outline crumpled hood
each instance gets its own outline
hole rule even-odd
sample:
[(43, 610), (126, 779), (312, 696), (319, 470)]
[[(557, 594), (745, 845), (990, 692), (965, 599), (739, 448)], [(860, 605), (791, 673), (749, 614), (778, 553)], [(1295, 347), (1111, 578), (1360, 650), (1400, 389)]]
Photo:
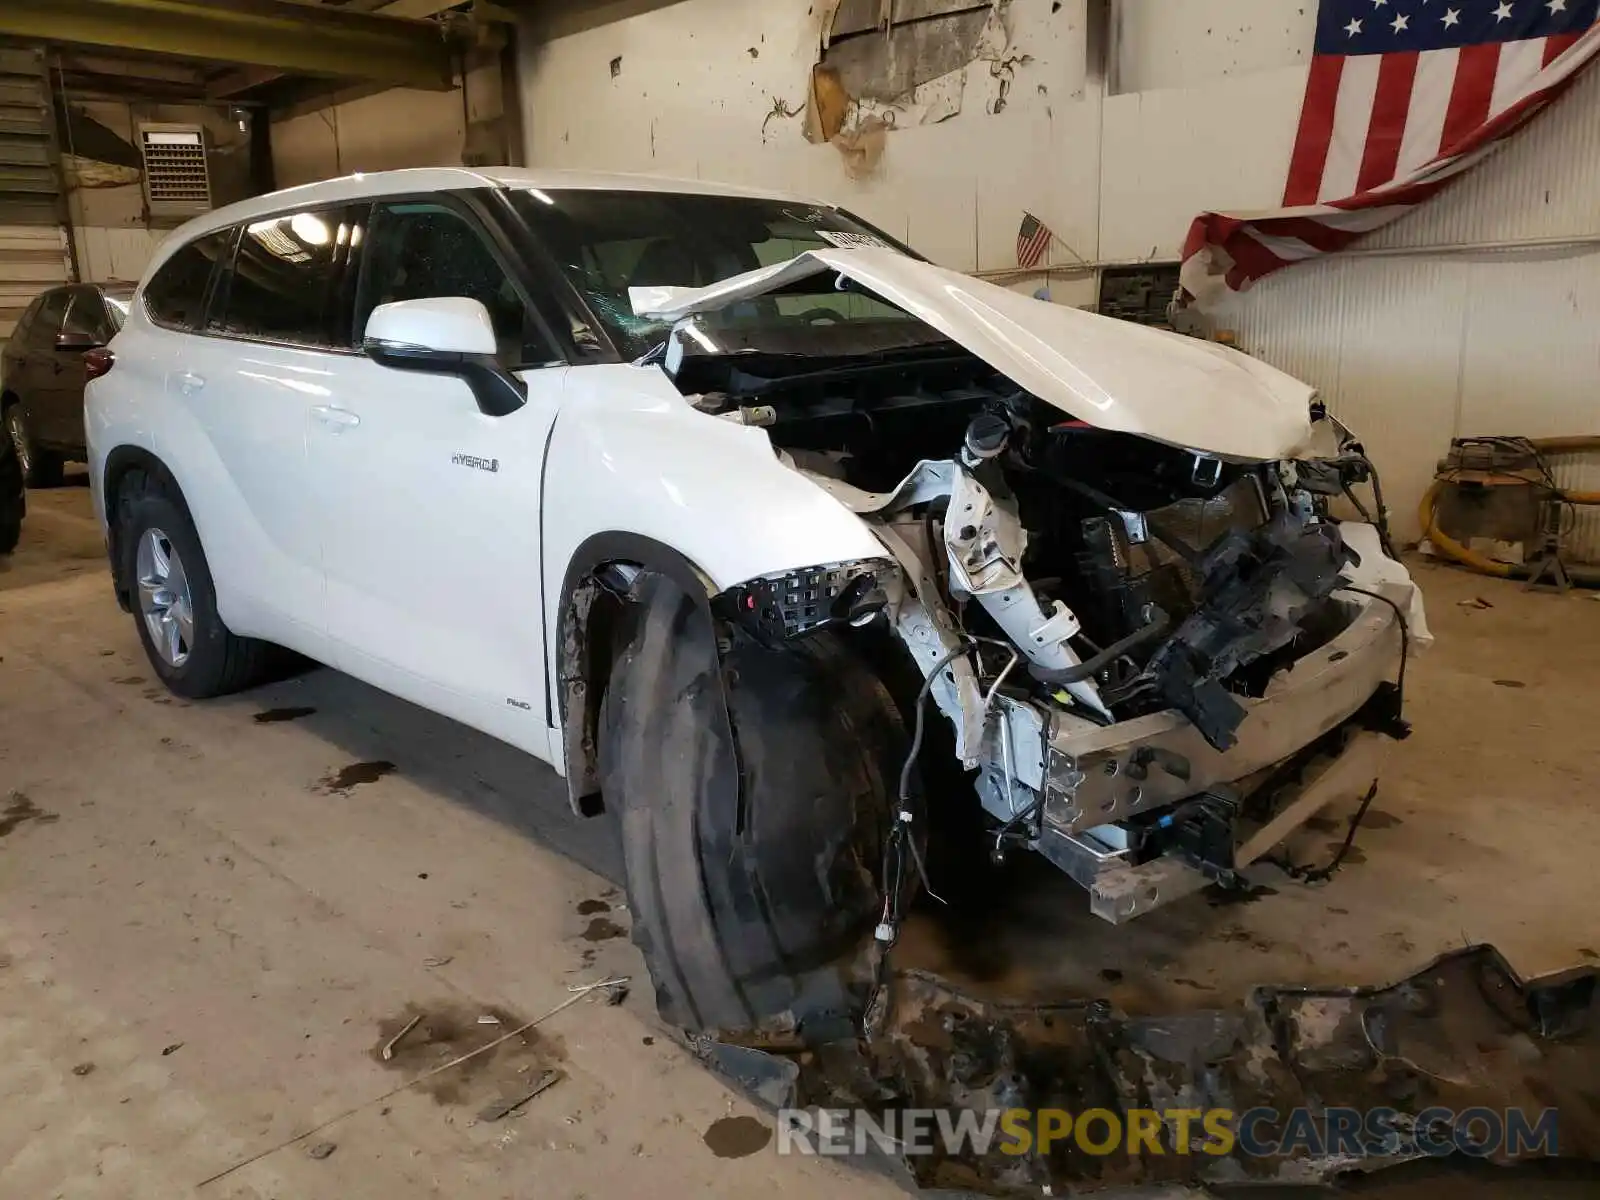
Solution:
[(823, 272), (837, 272), (941, 332), (1047, 403), (1086, 423), (1232, 459), (1269, 460), (1295, 457), (1312, 436), (1308, 410), (1314, 389), (1282, 372), (1231, 348), (1031, 298), (885, 248), (812, 250), (788, 261), (732, 277), (704, 288), (641, 287), (629, 290), (637, 314), (672, 321), (694, 313), (712, 311)]

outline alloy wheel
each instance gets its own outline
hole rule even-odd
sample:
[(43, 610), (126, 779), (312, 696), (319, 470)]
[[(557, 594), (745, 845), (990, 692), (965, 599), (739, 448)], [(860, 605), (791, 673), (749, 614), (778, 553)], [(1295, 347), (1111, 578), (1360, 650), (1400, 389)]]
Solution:
[(19, 465), (25, 479), (31, 475), (31, 448), (26, 428), (19, 407), (13, 406), (6, 415), (6, 428), (14, 447)]
[(170, 538), (160, 528), (152, 527), (143, 532), (137, 547), (136, 564), (140, 610), (152, 643), (165, 662), (174, 668), (182, 666), (187, 660), (194, 644), (194, 621), (190, 585), (180, 557)]

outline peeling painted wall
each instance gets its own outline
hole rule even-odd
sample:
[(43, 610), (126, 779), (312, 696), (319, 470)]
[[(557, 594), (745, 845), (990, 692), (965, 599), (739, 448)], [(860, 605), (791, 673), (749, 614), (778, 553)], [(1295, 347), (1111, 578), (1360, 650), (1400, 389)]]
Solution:
[[(838, 148), (806, 141), (803, 130), (808, 83), (831, 7), (798, 0), (687, 0), (664, 8), (541, 44), (526, 36), (522, 70), (529, 163), (541, 166), (620, 170), (717, 179), (796, 191), (842, 203), (947, 265), (970, 271), (1015, 268), (1015, 239), (1023, 210), (1033, 211), (1061, 237), (1054, 263), (1095, 258), (1098, 241), (1098, 88), (1088, 81), (1085, 0), (1014, 0), (1006, 9), (1010, 44), (1029, 58), (996, 72), (988, 61), (968, 66), (947, 119), (897, 128), (884, 139), (882, 157), (864, 177), (853, 178)], [(1054, 298), (1082, 304), (1093, 300), (1093, 278), (1052, 279)], [(1020, 280), (1030, 292), (1042, 280)], [(1003, 112), (992, 111), (1004, 90)]]
[[(1075, 264), (1174, 258), (1193, 214), (1208, 206), (1267, 207), (1280, 196), (1306, 71), (1313, 0), (1113, 0), (1109, 74), (1148, 89), (1108, 97), (1101, 76), (1090, 69), (1089, 8), (1106, 0), (1011, 0), (1003, 6), (1005, 53), (918, 88), (912, 103), (902, 103), (872, 169), (859, 179), (836, 149), (807, 143), (802, 135), (810, 74), (838, 4), (797, 0), (684, 0), (542, 41), (531, 27), (524, 35), (522, 73), (529, 163), (698, 176), (797, 190), (847, 205), (949, 266), (990, 274), (1015, 269), (1015, 236), (1024, 210), (1036, 214), (1060, 237), (1051, 250), (1053, 299), (1092, 304), (1095, 282)], [(1042, 280), (1007, 275), (1004, 281), (1031, 292)]]

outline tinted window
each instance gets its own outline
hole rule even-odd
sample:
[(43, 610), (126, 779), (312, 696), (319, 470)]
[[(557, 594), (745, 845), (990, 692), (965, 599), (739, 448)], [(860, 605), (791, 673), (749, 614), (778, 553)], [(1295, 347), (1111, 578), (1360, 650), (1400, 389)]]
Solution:
[(125, 294), (112, 294), (108, 293), (104, 296), (108, 317), (113, 331), (120, 331), (125, 322), (130, 306), (130, 297)]
[[(665, 338), (666, 324), (634, 315), (628, 288), (651, 286), (698, 287), (795, 257), (805, 251), (863, 247), (906, 249), (847, 213), (825, 206), (776, 200), (639, 191), (552, 189), (513, 193), (513, 201), (626, 357), (642, 354)], [(940, 335), (904, 311), (860, 291), (840, 288), (838, 275), (826, 271), (773, 294), (704, 316), (699, 327), (725, 351), (754, 348), (780, 352), (869, 352), (942, 340)]]
[(333, 320), (336, 283), (352, 233), (352, 224), (345, 209), (297, 213), (251, 223), (244, 228), (233, 261), (220, 288), (212, 326), (222, 332), (247, 337), (325, 346), (350, 344), (346, 323)]
[(53, 344), (57, 334), (61, 331), (70, 293), (64, 289), (47, 293), (42, 296), (28, 318), (28, 333), (30, 341)]
[(107, 313), (105, 303), (98, 291), (91, 288), (73, 289), (63, 325), (64, 332), (85, 336), (102, 344), (108, 342), (116, 331)]
[(514, 365), (533, 365), (552, 361), (558, 357), (551, 349), (523, 297), (490, 248), (484, 234), (463, 215), (441, 204), (421, 202), (380, 205), (373, 214), (356, 314), (356, 330), (363, 330), (372, 309), (387, 302), (438, 297), (466, 297), (481, 301), (490, 314), (503, 359)]
[(224, 230), (204, 236), (182, 247), (167, 260), (144, 288), (144, 301), (150, 316), (160, 324), (190, 329), (200, 322), (207, 289), (214, 265), (229, 249), (234, 231)]

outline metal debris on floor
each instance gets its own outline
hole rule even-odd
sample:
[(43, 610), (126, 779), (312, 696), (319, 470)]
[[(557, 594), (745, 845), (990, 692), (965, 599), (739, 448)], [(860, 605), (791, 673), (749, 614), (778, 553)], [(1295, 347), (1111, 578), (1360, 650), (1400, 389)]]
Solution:
[[(503, 1044), (544, 1023), (594, 993), (628, 984), (628, 977), (616, 977), (587, 984), (568, 986), (568, 997), (539, 1016), (521, 1023), (509, 1031), (473, 1049), (455, 1056), (373, 1097), (332, 1116), (312, 1127), (232, 1163), (201, 1180), (195, 1186), (196, 1190), (209, 1186), (260, 1160), (302, 1141), (360, 1112), (380, 1104), (400, 1094), (493, 1051)], [(386, 1043), (385, 1048), (393, 1051), (397, 1036)], [(326, 1144), (331, 1154), (333, 1143), (319, 1143), (312, 1152)], [(423, 1019), (423, 1014), (415, 1014), (412, 1025)], [(522, 1102), (536, 1095), (535, 1091), (526, 1095)]]
[(383, 1045), (380, 1052), (380, 1056), (383, 1061), (391, 1061), (396, 1047), (422, 1020), (423, 1014), (419, 1012), (413, 1016), (408, 1022)]
[[(1559, 1149), (1563, 1156), (1600, 1157), (1600, 1108), (1593, 1103), (1593, 1081), (1600, 1077), (1600, 1022), (1596, 1022), (1598, 968), (1591, 965), (1526, 982), (1488, 945), (1446, 954), (1393, 986), (1362, 988), (1258, 987), (1238, 1007), (1151, 1017), (1127, 1017), (1103, 999), (1029, 1006), (991, 1004), (957, 992), (931, 974), (903, 971), (892, 980), (892, 1010), (879, 1037), (820, 1042), (780, 1028), (690, 1041), (695, 1053), (763, 1103), (776, 1108), (863, 1111), (888, 1118), (907, 1109), (953, 1109), (955, 1120), (1004, 1110), (1102, 1112), (1112, 1128), (1132, 1128), (1136, 1110), (1166, 1115), (1153, 1132), (1163, 1152), (1128, 1154), (1121, 1138), (1103, 1154), (1087, 1153), (1075, 1139), (1060, 1139), (1046, 1152), (1004, 1153), (993, 1142), (981, 1153), (936, 1152), (883, 1163), (925, 1188), (957, 1187), (993, 1195), (1026, 1195), (1136, 1184), (1319, 1183), (1349, 1171), (1371, 1171), (1424, 1157), (1430, 1109), (1542, 1112), (1559, 1108)], [(1393, 1114), (1383, 1142), (1362, 1141), (1358, 1155), (1332, 1136), (1293, 1147), (1281, 1123), (1274, 1128), (1283, 1151), (1270, 1157), (1246, 1155), (1240, 1138), (1227, 1154), (1197, 1153), (1171, 1119), (1179, 1111), (1306, 1113), (1315, 1121), (1340, 1108)], [(1515, 1138), (1482, 1149), (1488, 1160), (1504, 1165), (1516, 1157)]]
[(551, 1070), (544, 1073), (529, 1091), (515, 1098), (497, 1101), (480, 1110), (477, 1115), (477, 1120), (481, 1122), (491, 1122), (500, 1120), (518, 1111), (531, 1100), (547, 1090), (563, 1078), (562, 1072)]

